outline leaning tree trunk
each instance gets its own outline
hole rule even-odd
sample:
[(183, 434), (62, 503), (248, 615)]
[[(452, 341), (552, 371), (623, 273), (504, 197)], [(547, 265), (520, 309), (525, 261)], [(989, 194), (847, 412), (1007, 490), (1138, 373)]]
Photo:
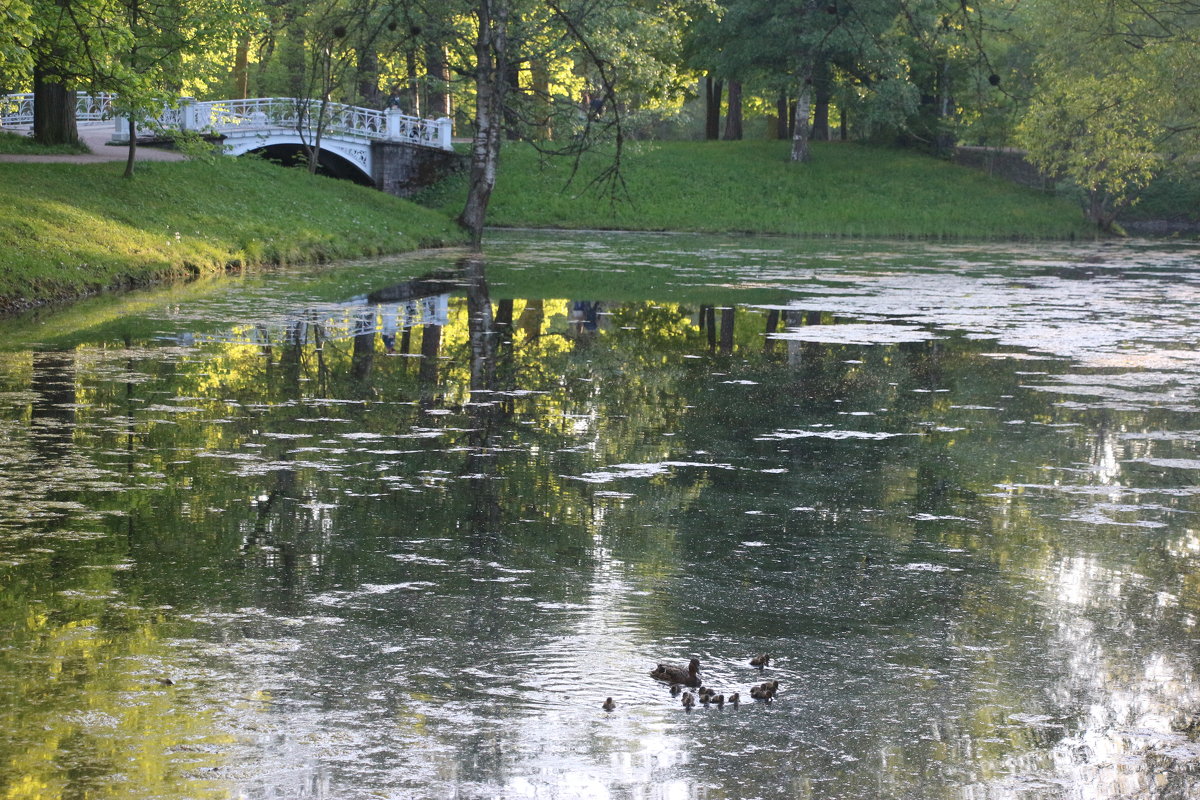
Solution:
[(488, 203), (495, 184), (503, 121), (502, 114), (506, 73), (507, 29), (507, 0), (479, 0), (477, 11), (478, 21), (478, 33), (475, 45), (476, 59), (476, 128), (472, 148), (468, 194), (465, 206), (459, 217), (459, 223), (469, 231), (472, 250), (480, 251)]
[(48, 76), (42, 69), (34, 67), (34, 116), (33, 125), (34, 139), (41, 145), (78, 144), (79, 138), (76, 117), (76, 95), (59, 80)]
[(812, 85), (811, 75), (812, 71), (810, 66), (801, 77), (801, 80), (794, 118), (794, 130), (792, 141), (791, 160), (797, 162), (807, 162), (811, 158), (809, 146), (810, 136), (810, 128), (809, 121), (811, 101)]

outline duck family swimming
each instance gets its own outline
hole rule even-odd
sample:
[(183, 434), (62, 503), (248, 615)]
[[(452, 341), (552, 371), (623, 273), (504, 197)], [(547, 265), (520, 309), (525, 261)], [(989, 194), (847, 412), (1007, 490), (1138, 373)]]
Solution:
[(701, 679), (699, 675), (699, 667), (700, 663), (698, 658), (692, 658), (686, 669), (680, 666), (660, 663), (649, 673), (652, 678), (671, 684), (681, 684), (688, 687), (700, 687)]
[[(698, 706), (721, 709), (727, 704), (736, 710), (740, 703), (740, 693), (736, 692), (727, 695), (719, 694), (713, 689), (703, 686), (699, 673), (699, 658), (692, 658), (686, 668), (676, 665), (660, 663), (648, 673), (655, 679), (669, 684), (671, 697), (678, 697), (682, 692), (681, 703), (689, 712)], [(749, 695), (754, 700), (770, 702), (774, 699), (780, 687), (779, 680), (769, 680), (750, 688)], [(761, 671), (770, 664), (770, 655), (765, 653), (750, 659), (749, 664)], [(692, 688), (697, 690), (694, 694), (684, 688)]]

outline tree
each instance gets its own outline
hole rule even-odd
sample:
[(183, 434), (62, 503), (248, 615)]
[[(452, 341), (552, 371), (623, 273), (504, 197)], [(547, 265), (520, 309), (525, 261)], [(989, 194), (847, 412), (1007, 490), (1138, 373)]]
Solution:
[(77, 143), (79, 139), (76, 121), (76, 88), (97, 90), (111, 78), (115, 64), (115, 54), (128, 47), (131, 39), (117, 0), (32, 0), (32, 19), (37, 32), (30, 44), (34, 101), (34, 137), (39, 143), (50, 145)]
[(177, 104), (181, 87), (194, 63), (189, 56), (198, 57), (233, 34), (244, 14), (233, 0), (120, 0), (128, 36), (122, 49), (114, 53), (114, 62), (106, 74), (93, 79), (95, 84), (117, 95), (116, 105), (128, 120), (128, 155), (124, 177), (134, 175), (138, 127), (157, 119), (167, 106)]
[(1170, 164), (1187, 160), (1200, 152), (1200, 86), (1192, 79), (1200, 65), (1200, 4), (1186, 0), (1040, 0), (1030, 11), (1028, 34), (1037, 46), (1035, 93), (1019, 132), (1032, 162), (1044, 171), (1070, 180), (1083, 191), (1085, 215), (1102, 229), (1112, 229), (1117, 213), (1158, 173)]
[(509, 7), (507, 0), (479, 0), (474, 11), (477, 25), (475, 48), (474, 80), (476, 92), (475, 133), (472, 144), (468, 196), (459, 221), (470, 233), (472, 250), (480, 250), (487, 207), (495, 184), (503, 121), (504, 98), (508, 85), (506, 81)]

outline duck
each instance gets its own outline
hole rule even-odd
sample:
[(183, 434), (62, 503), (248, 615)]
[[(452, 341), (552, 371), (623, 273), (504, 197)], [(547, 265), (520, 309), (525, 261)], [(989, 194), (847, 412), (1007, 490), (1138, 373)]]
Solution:
[(673, 684), (677, 683), (690, 687), (701, 687), (701, 680), (699, 674), (699, 659), (692, 657), (686, 669), (677, 665), (659, 664), (650, 673), (651, 678)]
[(611, 712), (615, 709), (616, 705), (612, 697), (608, 697), (604, 702), (602, 706), (603, 710), (607, 712)]
[(740, 693), (735, 692), (730, 695), (728, 701), (735, 709), (739, 706), (740, 702)]
[(686, 710), (691, 711), (695, 703), (695, 696), (690, 692), (684, 692), (682, 698), (682, 704)]
[(723, 709), (726, 701), (724, 694), (718, 694), (712, 699), (712, 703), (716, 705), (718, 709)]
[(770, 655), (766, 653), (754, 657), (750, 661), (750, 665), (762, 669), (769, 665)]

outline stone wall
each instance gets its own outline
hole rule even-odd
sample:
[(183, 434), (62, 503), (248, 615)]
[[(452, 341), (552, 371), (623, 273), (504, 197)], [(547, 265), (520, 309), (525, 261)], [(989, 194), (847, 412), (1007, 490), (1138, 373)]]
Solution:
[(1055, 188), (1055, 181), (1042, 173), (1025, 159), (1024, 151), (1012, 148), (963, 147), (955, 147), (951, 159), (954, 163), (983, 170), (990, 175), (1008, 180), (1018, 184), (1052, 192)]
[(392, 142), (375, 141), (371, 143), (372, 155), (372, 178), (376, 187), (385, 192), (400, 197), (409, 197), (464, 166), (465, 157), (455, 152)]

